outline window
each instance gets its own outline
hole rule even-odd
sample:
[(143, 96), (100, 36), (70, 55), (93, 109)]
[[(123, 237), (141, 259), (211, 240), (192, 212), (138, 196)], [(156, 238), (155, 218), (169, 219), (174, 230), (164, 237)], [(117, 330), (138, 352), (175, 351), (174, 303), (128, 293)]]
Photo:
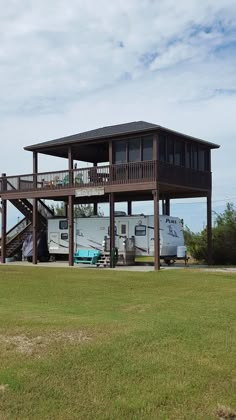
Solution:
[(118, 141), (114, 143), (114, 163), (118, 164), (119, 163), (126, 163), (126, 142), (122, 141)]
[(67, 230), (68, 228), (68, 221), (66, 220), (60, 220), (59, 223), (59, 229), (62, 230)]
[(135, 162), (153, 160), (153, 136), (149, 135), (150, 136), (144, 136), (141, 138), (135, 138), (125, 141), (118, 141), (114, 142), (113, 147), (114, 154), (113, 155), (115, 164), (118, 164), (130, 162)]
[(167, 162), (171, 164), (175, 163), (174, 162), (174, 144), (172, 140), (173, 139), (168, 138), (167, 141)]
[(205, 169), (205, 150), (201, 148), (199, 148), (198, 155), (198, 168), (200, 171), (204, 171)]
[(209, 171), (209, 166), (210, 168), (209, 161), (209, 150), (206, 149), (202, 147), (199, 147), (198, 150), (198, 169), (201, 171)]
[(136, 225), (135, 228), (135, 236), (146, 236), (146, 226), (142, 225)]
[(68, 240), (68, 234), (66, 233), (61, 233), (61, 239), (64, 240)]
[(121, 235), (126, 235), (126, 225), (125, 224), (121, 224)]
[(167, 161), (166, 160), (166, 136), (160, 135), (159, 142), (159, 151), (158, 156), (159, 154), (159, 160), (163, 162)]
[(186, 151), (186, 166), (187, 168), (191, 168), (191, 145), (189, 144), (187, 144)]
[(198, 149), (197, 145), (195, 145), (193, 144), (191, 148), (191, 150), (192, 154), (191, 152), (192, 157), (191, 160), (192, 166), (190, 166), (194, 169), (197, 169), (198, 167)]
[(145, 161), (152, 160), (153, 158), (153, 140), (152, 136), (146, 136), (142, 138), (142, 160)]
[(209, 150), (205, 150), (205, 170), (208, 171), (210, 170), (210, 154)]
[(140, 161), (141, 160), (140, 151), (140, 139), (132, 139), (128, 141), (128, 160), (129, 162), (133, 162)]
[(185, 162), (185, 146), (183, 142), (179, 141), (175, 141), (175, 150), (174, 161), (175, 165), (182, 166), (184, 166)]

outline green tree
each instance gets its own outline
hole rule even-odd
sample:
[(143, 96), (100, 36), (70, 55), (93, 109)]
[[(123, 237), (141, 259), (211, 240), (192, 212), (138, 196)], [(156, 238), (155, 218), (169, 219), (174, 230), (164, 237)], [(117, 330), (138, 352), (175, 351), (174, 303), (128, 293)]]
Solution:
[[(212, 231), (212, 254), (213, 264), (236, 264), (236, 211), (232, 203), (227, 203), (225, 210), (222, 214), (216, 214), (216, 219)], [(206, 228), (199, 233), (192, 233), (187, 226), (184, 231), (185, 242), (192, 257), (200, 261), (207, 262), (207, 233)]]
[[(93, 205), (91, 204), (84, 204), (80, 205), (75, 205), (74, 208), (74, 217), (89, 217), (93, 215)], [(56, 216), (60, 216), (64, 217), (65, 216), (65, 212), (64, 203), (62, 202), (61, 202), (51, 206), (52, 210), (53, 209), (55, 217)], [(99, 216), (103, 216), (103, 211), (102, 213), (100, 209), (98, 213)]]

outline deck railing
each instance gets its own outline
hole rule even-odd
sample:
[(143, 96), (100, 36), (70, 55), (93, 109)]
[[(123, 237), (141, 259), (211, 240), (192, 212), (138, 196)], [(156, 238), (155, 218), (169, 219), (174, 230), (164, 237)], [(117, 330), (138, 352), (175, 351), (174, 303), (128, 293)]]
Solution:
[(67, 170), (34, 174), (27, 174), (15, 176), (8, 176), (0, 178), (0, 192), (42, 190), (62, 189), (74, 187), (76, 188), (94, 186), (102, 186), (116, 184), (125, 184), (157, 181), (163, 183), (175, 184), (192, 187), (209, 188), (211, 184), (211, 173), (172, 165), (164, 162), (154, 161), (145, 161), (141, 162), (135, 162), (102, 166), (73, 169), (72, 171)]
[(190, 187), (207, 189), (211, 189), (211, 172), (207, 171), (200, 171), (195, 169), (182, 167), (183, 166), (177, 166), (164, 162), (158, 162), (158, 178), (161, 183), (166, 183), (174, 185), (177, 185), (185, 187)]

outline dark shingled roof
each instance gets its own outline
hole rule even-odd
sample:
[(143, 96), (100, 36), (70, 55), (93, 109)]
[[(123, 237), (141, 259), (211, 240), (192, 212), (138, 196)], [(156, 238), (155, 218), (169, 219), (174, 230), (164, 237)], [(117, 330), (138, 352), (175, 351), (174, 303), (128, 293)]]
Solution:
[(143, 121), (137, 121), (133, 122), (110, 126), (100, 128), (64, 137), (44, 142), (39, 143), (25, 147), (25, 150), (33, 151), (33, 150), (50, 147), (60, 146), (75, 143), (82, 142), (86, 142), (92, 140), (108, 138), (115, 137), (127, 134), (148, 132), (152, 131), (163, 130), (174, 134), (183, 136), (187, 138), (201, 142), (206, 144), (212, 148), (218, 148), (219, 145), (212, 143), (207, 142), (203, 140), (179, 133), (161, 126), (151, 123)]
[(153, 129), (158, 127), (157, 125), (150, 123), (142, 121), (134, 122), (104, 127), (84, 132), (69, 136), (64, 137), (57, 139), (40, 143), (26, 147), (25, 148), (26, 150), (30, 150), (35, 147), (40, 147), (40, 146), (44, 147), (49, 146), (59, 145), (67, 143), (75, 143), (83, 141), (87, 141), (101, 138), (133, 133), (137, 131), (138, 132)]

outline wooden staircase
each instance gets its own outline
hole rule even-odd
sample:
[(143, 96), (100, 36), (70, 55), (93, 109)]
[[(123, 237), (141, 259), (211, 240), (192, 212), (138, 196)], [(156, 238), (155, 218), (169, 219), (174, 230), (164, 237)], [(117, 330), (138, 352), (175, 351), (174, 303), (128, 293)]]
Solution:
[[(31, 202), (29, 200), (25, 199), (14, 199), (9, 201), (26, 217), (26, 218), (32, 222), (33, 216), (33, 206)], [(47, 228), (47, 218), (49, 215), (52, 216), (53, 212), (40, 200), (38, 200), (39, 204), (38, 209), (38, 223), (40, 228)], [(48, 216), (46, 217), (41, 210), (41, 208), (46, 210), (48, 214)]]
[[(32, 231), (33, 211), (33, 205), (29, 200), (25, 199), (14, 199), (9, 201), (25, 216), (25, 217), (6, 233), (6, 256), (7, 258), (15, 256), (21, 249), (24, 242), (28, 235)], [(53, 215), (53, 211), (42, 201), (38, 199), (38, 232), (45, 232), (47, 229), (47, 218)], [(1, 254), (1, 246), (0, 248), (0, 256)], [(0, 239), (0, 245), (1, 243), (1, 237)]]
[(106, 267), (110, 267), (110, 252), (103, 251), (100, 255), (100, 256), (96, 264), (97, 267), (102, 267), (100, 266)]
[[(7, 235), (6, 252), (6, 256), (7, 258), (15, 256), (17, 253), (21, 248), (24, 241), (31, 230), (31, 222), (29, 222), (25, 219), (21, 219), (23, 220), (19, 223), (25, 221), (25, 227), (21, 229), (23, 230), (18, 230), (14, 235), (13, 230), (14, 229), (15, 231), (15, 227), (8, 232)], [(19, 225), (20, 224), (17, 224), (17, 230)], [(0, 249), (0, 253), (1, 255), (1, 251)]]

